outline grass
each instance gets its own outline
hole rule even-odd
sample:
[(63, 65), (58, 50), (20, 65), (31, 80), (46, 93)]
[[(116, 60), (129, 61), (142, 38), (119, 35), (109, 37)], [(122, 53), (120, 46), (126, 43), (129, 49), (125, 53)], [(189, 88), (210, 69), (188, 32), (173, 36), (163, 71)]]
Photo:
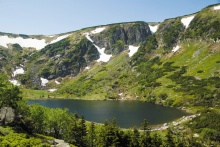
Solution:
[(45, 90), (37, 90), (25, 89), (21, 89), (23, 98), (28, 99), (45, 99), (50, 98), (54, 98), (57, 96), (53, 93), (49, 92)]
[(40, 147), (41, 146), (48, 147), (51, 145), (47, 142), (50, 140), (54, 140), (54, 138), (52, 137), (41, 135), (36, 134), (34, 135), (30, 135), (23, 133), (18, 133), (13, 130), (13, 128), (9, 127), (3, 128), (5, 127), (0, 126), (0, 146), (8, 146), (12, 147), (27, 146), (36, 146)]
[[(168, 77), (174, 73), (174, 72), (179, 70), (179, 68), (183, 66), (187, 66), (187, 72), (181, 76), (194, 76), (199, 79), (208, 78), (214, 75), (220, 68), (220, 50), (219, 43), (214, 44), (210, 44), (205, 42), (189, 42), (182, 44), (180, 44), (181, 48), (175, 53), (171, 52), (160, 57), (160, 62), (163, 64), (158, 64), (156, 63), (151, 66), (155, 71), (158, 69), (160, 70), (164, 68), (164, 63), (169, 62), (173, 62), (172, 66), (176, 66), (177, 68), (168, 72), (163, 76), (157, 79), (156, 82), (161, 83), (161, 86), (153, 88), (150, 87), (140, 90), (140, 85), (137, 79), (139, 73), (132, 69), (129, 63), (130, 59), (128, 56), (127, 50), (118, 55), (113, 56), (111, 60), (107, 63), (94, 63), (90, 70), (86, 70), (75, 77), (66, 77), (58, 87), (60, 87), (57, 92), (52, 93), (42, 90), (33, 90), (23, 89), (23, 94), (25, 98), (32, 99), (62, 98), (80, 99), (91, 100), (105, 100), (109, 98), (115, 99), (120, 98), (119, 93), (123, 93), (124, 97), (128, 99), (136, 99), (136, 96), (140, 96), (137, 98), (141, 100), (146, 100), (153, 95), (157, 101), (154, 102), (158, 103), (162, 102), (164, 105), (181, 106), (186, 106), (190, 107), (194, 96), (180, 91), (175, 91), (175, 88), (180, 88), (182, 87)], [(164, 94), (164, 93), (168, 95), (167, 99), (161, 101), (160, 94)], [(201, 70), (203, 72), (197, 72)], [(174, 87), (167, 87), (172, 86)]]

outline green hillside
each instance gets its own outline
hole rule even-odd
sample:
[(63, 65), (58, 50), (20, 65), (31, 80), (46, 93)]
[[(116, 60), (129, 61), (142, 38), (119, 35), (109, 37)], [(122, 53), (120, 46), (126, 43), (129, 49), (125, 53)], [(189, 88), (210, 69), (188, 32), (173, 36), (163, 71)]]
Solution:
[[(181, 21), (181, 17), (174, 19), (169, 19), (160, 24), (158, 31), (154, 34), (148, 37), (144, 43), (140, 47), (137, 53), (131, 58), (128, 57), (127, 52), (123, 52), (114, 57), (110, 62), (101, 64), (95, 63), (91, 69), (87, 70), (69, 81), (62, 84), (57, 93), (69, 98), (90, 99), (139, 99), (150, 102), (163, 103), (164, 105), (177, 106), (210, 106), (215, 107), (219, 106), (219, 97), (220, 91), (219, 87), (220, 81), (219, 75), (220, 69), (220, 47), (218, 42), (214, 42), (212, 37), (196, 39), (188, 32), (199, 33), (199, 31), (193, 27), (195, 22), (197, 28), (201, 27), (202, 28), (204, 24), (197, 23), (204, 15), (212, 21), (220, 21), (214, 16), (217, 16), (219, 12), (213, 10), (209, 7), (196, 14), (189, 28), (185, 29)], [(180, 47), (177, 52), (173, 52), (172, 48), (178, 45)], [(210, 30), (206, 30), (207, 32), (202, 31), (205, 34), (211, 33)], [(211, 28), (216, 27), (211, 24)]]

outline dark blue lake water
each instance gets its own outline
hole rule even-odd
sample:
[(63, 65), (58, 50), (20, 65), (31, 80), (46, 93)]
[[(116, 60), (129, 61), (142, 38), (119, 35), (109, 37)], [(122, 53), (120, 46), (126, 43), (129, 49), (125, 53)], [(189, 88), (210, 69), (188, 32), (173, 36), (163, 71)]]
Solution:
[(84, 100), (56, 99), (53, 99), (49, 100), (29, 100), (27, 104), (31, 104), (38, 103), (44, 106), (54, 108), (68, 108), (70, 112), (77, 113), (80, 115), (84, 115), (84, 116), (86, 120), (95, 122), (100, 123), (104, 123), (105, 120), (112, 121), (113, 118), (116, 118), (117, 122), (117, 124), (121, 127), (126, 128), (135, 127), (133, 126), (139, 127), (140, 125), (143, 121), (146, 118), (149, 123), (149, 125), (156, 125), (165, 123), (176, 119), (181, 117), (185, 115), (187, 115), (188, 114), (184, 112), (175, 108), (167, 107), (150, 103), (138, 101), (90, 101)]

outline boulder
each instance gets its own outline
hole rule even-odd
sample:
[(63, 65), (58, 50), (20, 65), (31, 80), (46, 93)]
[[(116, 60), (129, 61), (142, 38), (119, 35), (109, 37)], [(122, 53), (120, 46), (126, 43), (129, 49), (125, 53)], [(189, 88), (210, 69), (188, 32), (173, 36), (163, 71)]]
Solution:
[(9, 107), (4, 107), (0, 109), (0, 125), (12, 124), (14, 122), (15, 118), (15, 110), (13, 108)]

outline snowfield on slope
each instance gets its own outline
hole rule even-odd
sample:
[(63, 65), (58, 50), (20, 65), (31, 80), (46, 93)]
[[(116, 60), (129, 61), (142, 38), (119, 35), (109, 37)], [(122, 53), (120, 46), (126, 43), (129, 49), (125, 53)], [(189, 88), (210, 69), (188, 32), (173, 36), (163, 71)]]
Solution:
[(69, 34), (61, 36), (60, 36), (56, 38), (56, 39), (51, 41), (49, 44), (52, 44), (57, 42), (68, 37), (69, 36), (71, 35)]
[(0, 45), (4, 47), (8, 48), (7, 44), (18, 44), (22, 47), (32, 47), (37, 49), (38, 50), (39, 50), (46, 46), (45, 40), (44, 39), (40, 40), (36, 39), (30, 39), (32, 38), (25, 39), (21, 37), (14, 38), (10, 38), (7, 36), (0, 36)]
[(93, 34), (95, 34), (100, 33), (106, 29), (105, 27), (100, 27), (102, 28), (97, 28), (94, 30), (90, 32)]
[(59, 83), (56, 79), (55, 82), (58, 86), (60, 83), (60, 81)]
[(174, 46), (172, 52), (175, 52), (179, 50), (180, 46), (178, 44), (175, 48)]
[(109, 55), (104, 53), (105, 49), (105, 48), (100, 49), (97, 45), (94, 44), (94, 45), (97, 49), (100, 55), (100, 58), (96, 61), (99, 62), (108, 62), (112, 56), (113, 55)]
[(24, 69), (22, 68), (18, 68), (13, 72), (12, 77), (14, 77), (19, 74), (24, 74)]
[(214, 10), (220, 10), (220, 5), (216, 6), (214, 6)]
[[(99, 53), (100, 58), (96, 61), (99, 62), (108, 62), (112, 56), (113, 55), (109, 55), (105, 53), (104, 54), (105, 48), (100, 49), (98, 46), (93, 43), (94, 41), (91, 39), (89, 35), (91, 34), (87, 32), (88, 33), (84, 33), (87, 39), (91, 42), (92, 42), (93, 44), (97, 49)], [(98, 32), (103, 31), (103, 29), (99, 29), (99, 28), (95, 30), (93, 30), (97, 33)], [(93, 32), (92, 30), (91, 32)]]
[(46, 85), (49, 81), (48, 80), (41, 77), (40, 79), (41, 81), (41, 86), (46, 86)]
[(128, 52), (129, 56), (130, 57), (131, 57), (138, 51), (139, 47), (140, 46), (137, 46), (129, 45), (129, 54)]
[(192, 16), (186, 17), (181, 19), (181, 21), (186, 28), (188, 28), (188, 27), (190, 23), (194, 18), (195, 16), (194, 15)]
[(13, 79), (11, 80), (9, 80), (9, 82), (16, 86), (20, 86), (20, 84), (17, 80)]
[(87, 39), (91, 42), (93, 43), (93, 41), (90, 37), (88, 31), (87, 33), (83, 33), (85, 34)]
[(53, 92), (57, 90), (58, 89), (48, 89), (49, 92)]
[(156, 26), (149, 25), (149, 27), (152, 33), (155, 33), (157, 30), (159, 26), (160, 25), (154, 25)]
[(40, 39), (42, 40), (29, 38), (25, 39), (21, 37), (14, 38), (10, 38), (7, 36), (0, 36), (0, 45), (6, 48), (8, 48), (7, 44), (18, 44), (22, 47), (27, 47), (25, 48), (32, 47), (37, 49), (35, 50), (39, 50), (45, 47), (46, 45), (54, 43), (59, 41), (69, 36), (71, 34), (67, 34), (67, 35), (60, 36), (54, 40), (53, 39), (50, 43), (46, 43), (45, 39)]
[(87, 70), (88, 70), (92, 67), (88, 66), (84, 68), (86, 69)]

